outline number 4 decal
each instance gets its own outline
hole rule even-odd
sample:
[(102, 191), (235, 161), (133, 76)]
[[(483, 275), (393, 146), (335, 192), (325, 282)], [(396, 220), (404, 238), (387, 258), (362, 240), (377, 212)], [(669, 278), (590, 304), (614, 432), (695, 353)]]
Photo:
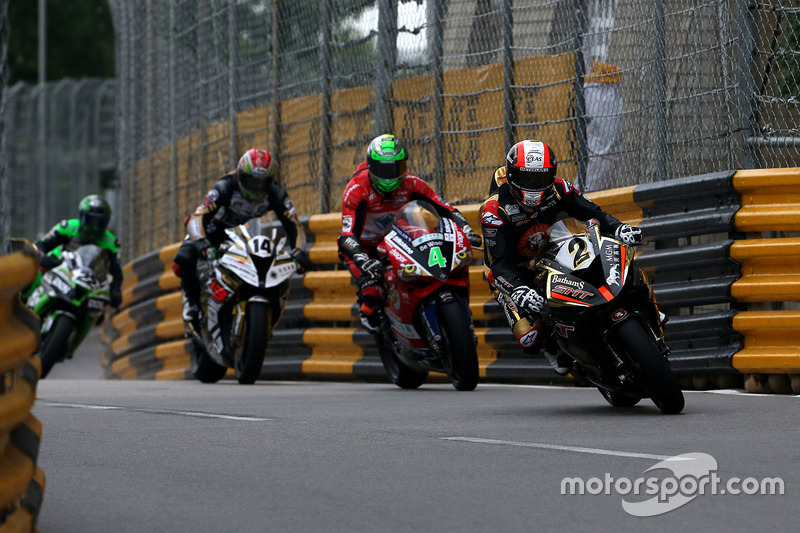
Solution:
[(446, 261), (441, 253), (440, 247), (439, 246), (431, 248), (429, 257), (429, 261), (428, 266), (431, 267), (435, 265), (439, 265), (440, 269), (446, 267)]

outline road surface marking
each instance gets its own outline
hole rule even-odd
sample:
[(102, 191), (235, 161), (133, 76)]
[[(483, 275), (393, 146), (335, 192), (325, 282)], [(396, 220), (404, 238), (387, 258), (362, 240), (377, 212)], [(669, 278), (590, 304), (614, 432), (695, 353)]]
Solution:
[(470, 437), (452, 436), (454, 437), (442, 437), (441, 440), (457, 441), (484, 444), (502, 445), (520, 447), (565, 451), (590, 454), (658, 460), (665, 460), (670, 459), (674, 456), (668, 456), (640, 453), (601, 449), (573, 446), (511, 441)]
[(72, 408), (94, 410), (114, 410), (143, 413), (152, 414), (162, 414), (202, 418), (206, 418), (254, 422), (271, 421), (275, 419), (247, 416), (229, 415), (177, 410), (159, 409), (128, 407), (97, 405), (51, 402), (37, 399), (36, 404), (51, 407)]

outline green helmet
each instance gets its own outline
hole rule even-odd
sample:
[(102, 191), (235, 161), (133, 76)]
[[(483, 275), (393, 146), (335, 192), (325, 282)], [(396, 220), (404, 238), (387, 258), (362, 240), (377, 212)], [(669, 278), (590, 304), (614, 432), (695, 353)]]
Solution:
[(104, 235), (109, 223), (111, 216), (111, 208), (107, 201), (103, 198), (97, 195), (90, 195), (81, 200), (79, 207), (80, 236), (85, 240), (96, 240)]
[(389, 196), (401, 185), (406, 173), (406, 153), (403, 143), (393, 135), (385, 134), (379, 136), (372, 140), (368, 148), (366, 158), (371, 182), (376, 191), (383, 196)]

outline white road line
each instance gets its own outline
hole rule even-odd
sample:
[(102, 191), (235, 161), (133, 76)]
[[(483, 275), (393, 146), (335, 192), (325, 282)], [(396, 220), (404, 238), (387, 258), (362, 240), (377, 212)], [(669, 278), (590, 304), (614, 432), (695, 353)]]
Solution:
[(51, 407), (71, 408), (93, 410), (113, 410), (144, 413), (151, 414), (163, 414), (201, 418), (205, 418), (229, 420), (255, 422), (271, 421), (275, 419), (247, 416), (240, 416), (176, 410), (127, 407), (99, 405), (64, 403), (53, 402), (41, 400), (37, 400), (35, 405), (42, 405)]
[(509, 441), (493, 439), (454, 436), (452, 437), (442, 437), (441, 440), (468, 442), (481, 444), (502, 445), (519, 447), (565, 451), (589, 454), (659, 460), (668, 460), (674, 457), (668, 456), (640, 453), (592, 448), (563, 445)]

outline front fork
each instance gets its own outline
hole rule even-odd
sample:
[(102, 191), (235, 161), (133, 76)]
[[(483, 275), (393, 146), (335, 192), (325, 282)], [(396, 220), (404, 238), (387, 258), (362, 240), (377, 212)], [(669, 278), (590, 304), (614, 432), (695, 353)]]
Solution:
[(456, 300), (470, 319), (470, 328), (472, 332), (474, 342), (477, 347), (478, 341), (477, 335), (474, 330), (474, 325), (471, 318), (472, 314), (466, 299), (458, 297), (451, 292), (445, 290), (437, 293), (421, 307), (422, 326), (424, 337), (431, 349), (438, 355), (442, 355), (443, 351), (443, 337), (439, 322), (438, 306)]

